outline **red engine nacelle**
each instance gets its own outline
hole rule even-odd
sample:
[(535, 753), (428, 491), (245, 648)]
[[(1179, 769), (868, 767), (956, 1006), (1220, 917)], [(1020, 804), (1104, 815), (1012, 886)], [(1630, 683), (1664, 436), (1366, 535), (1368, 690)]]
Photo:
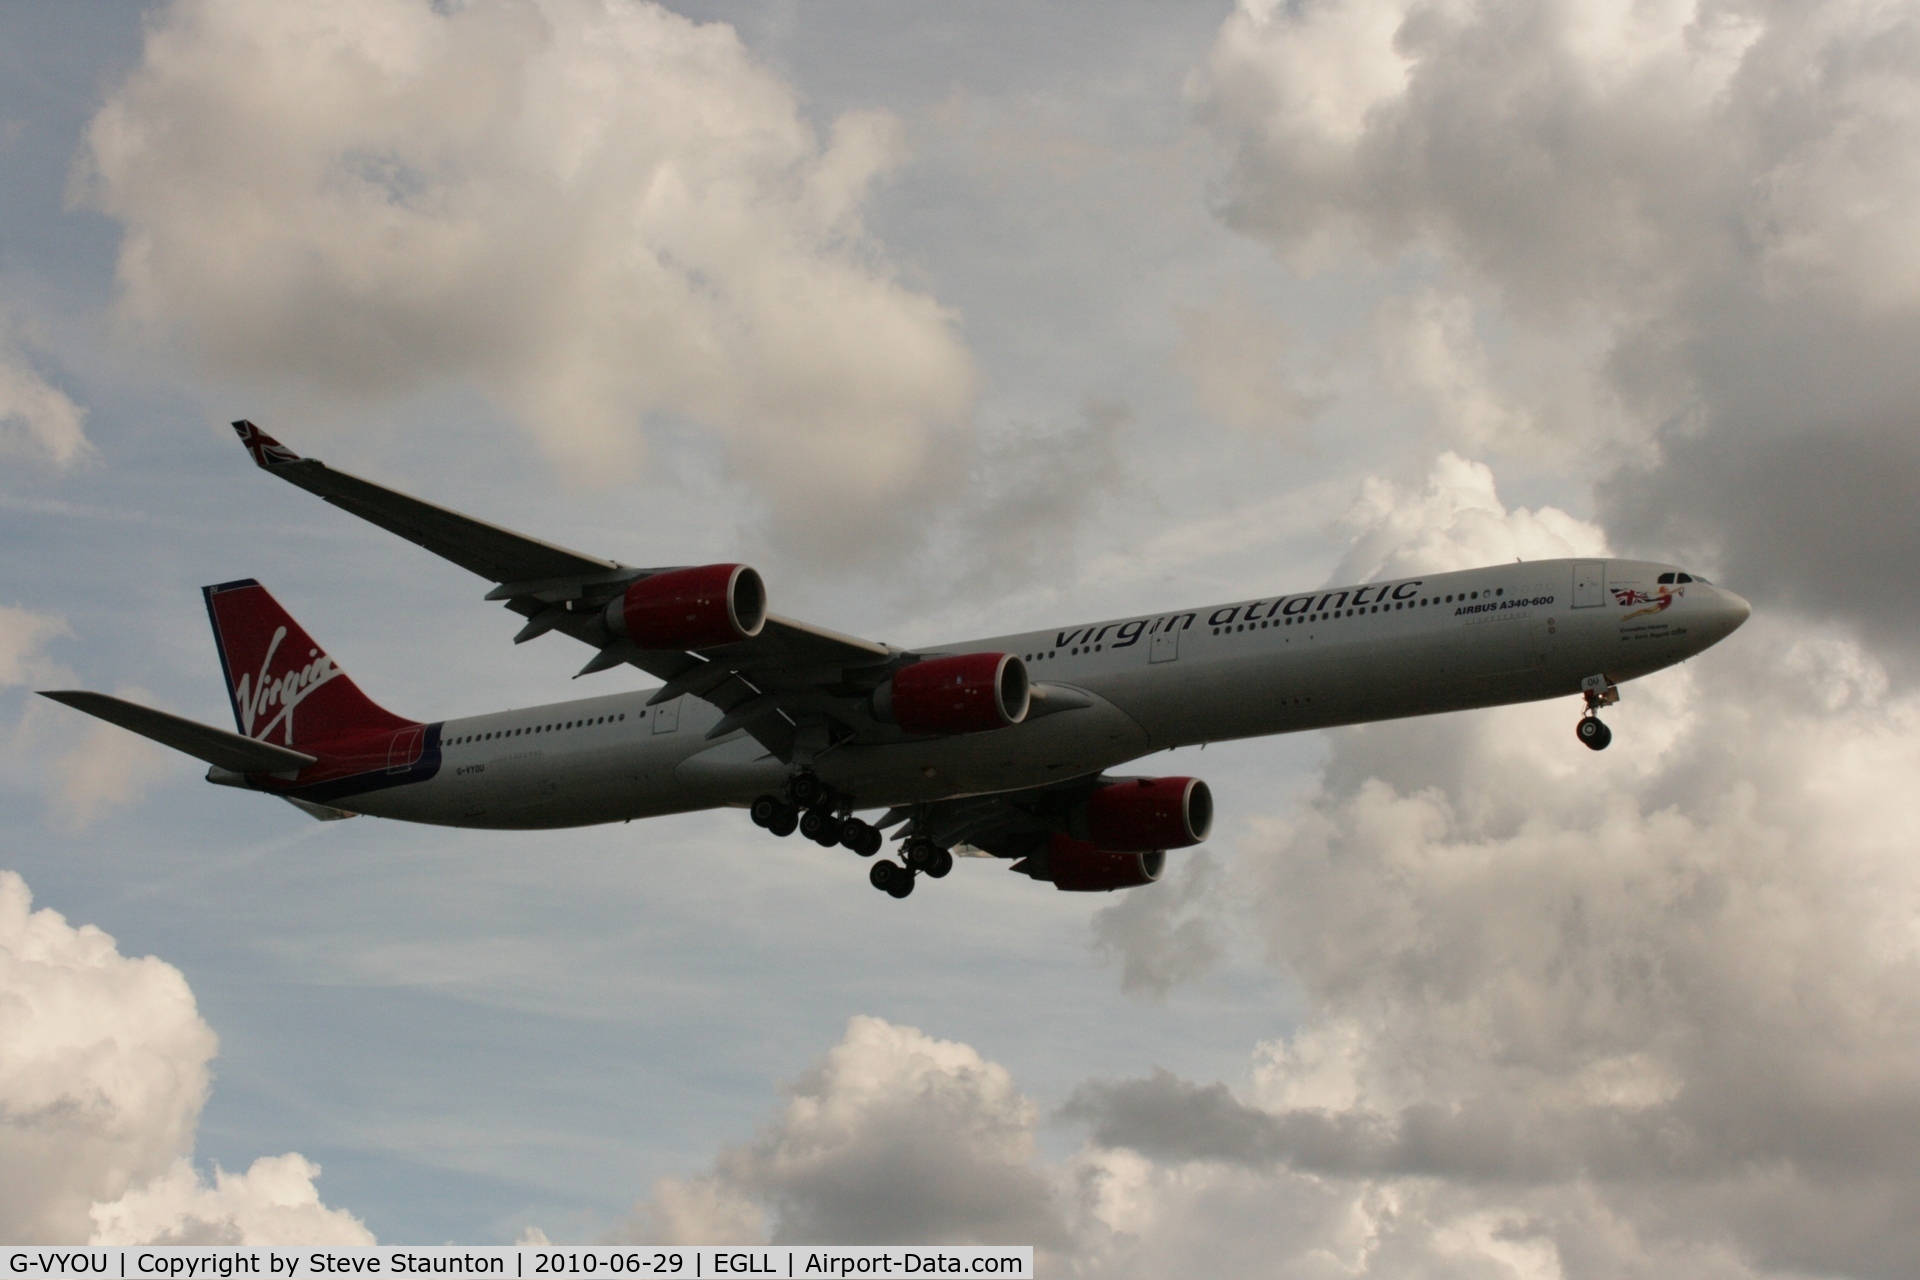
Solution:
[(1105, 785), (1089, 796), (1070, 824), (1074, 835), (1084, 838), (1100, 849), (1131, 853), (1189, 847), (1207, 839), (1214, 811), (1210, 790), (1203, 780), (1187, 777), (1129, 779)]
[(1158, 881), (1165, 867), (1164, 851), (1121, 851), (1102, 849), (1090, 843), (1056, 834), (1050, 840), (1045, 853), (1045, 878), (1050, 879), (1059, 890), (1080, 892), (1105, 891), (1143, 886)]
[(1015, 655), (1000, 653), (979, 653), (927, 659), (902, 669), (874, 693), (875, 713), (910, 733), (932, 735), (962, 734), (997, 729), (1019, 723), (1027, 714), (1031, 698), (1030, 681), (1023, 661)]
[(758, 635), (766, 619), (766, 599), (763, 581), (754, 569), (741, 564), (717, 564), (662, 572), (631, 583), (621, 597), (608, 604), (604, 620), (614, 635), (644, 649), (699, 650), (733, 643)]

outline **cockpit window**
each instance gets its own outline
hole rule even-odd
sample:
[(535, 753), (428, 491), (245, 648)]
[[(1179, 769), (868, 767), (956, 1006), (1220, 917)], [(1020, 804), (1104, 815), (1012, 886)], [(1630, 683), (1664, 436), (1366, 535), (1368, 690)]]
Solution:
[(1676, 575), (1672, 572), (1659, 574), (1657, 581), (1660, 584), (1674, 584)]
[(1706, 579), (1696, 577), (1684, 572), (1669, 572), (1658, 575), (1657, 584), (1683, 584), (1697, 582), (1705, 585), (1709, 585)]

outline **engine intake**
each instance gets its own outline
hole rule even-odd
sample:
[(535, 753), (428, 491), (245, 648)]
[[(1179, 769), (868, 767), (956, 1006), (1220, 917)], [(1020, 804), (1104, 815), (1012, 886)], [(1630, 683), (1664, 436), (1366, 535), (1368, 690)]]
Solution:
[(1107, 784), (1091, 794), (1069, 824), (1072, 834), (1105, 851), (1140, 853), (1193, 846), (1207, 839), (1212, 824), (1213, 804), (1209, 787), (1201, 779), (1186, 777), (1128, 779)]
[(877, 716), (913, 734), (946, 735), (980, 732), (1015, 725), (1025, 718), (1032, 698), (1027, 668), (1018, 656), (1002, 653), (974, 653), (927, 659), (901, 669), (875, 692), (872, 705)]
[(604, 617), (611, 633), (645, 650), (697, 650), (730, 644), (758, 635), (766, 620), (766, 597), (763, 581), (754, 569), (740, 564), (718, 564), (666, 571), (631, 583), (620, 597), (608, 604)]
[(1015, 867), (1036, 879), (1050, 880), (1060, 891), (1095, 892), (1140, 887), (1158, 881), (1165, 867), (1164, 851), (1122, 851), (1101, 849), (1090, 843), (1062, 835), (1054, 835), (1050, 840), (1043, 854)]

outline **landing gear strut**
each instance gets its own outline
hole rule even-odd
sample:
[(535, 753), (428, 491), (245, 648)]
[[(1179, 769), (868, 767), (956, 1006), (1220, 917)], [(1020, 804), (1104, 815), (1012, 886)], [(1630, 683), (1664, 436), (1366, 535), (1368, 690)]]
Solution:
[(1581, 684), (1586, 709), (1576, 728), (1578, 740), (1593, 751), (1603, 750), (1610, 744), (1612, 736), (1610, 729), (1597, 717), (1600, 708), (1616, 703), (1619, 698), (1618, 688), (1603, 675), (1587, 677)]

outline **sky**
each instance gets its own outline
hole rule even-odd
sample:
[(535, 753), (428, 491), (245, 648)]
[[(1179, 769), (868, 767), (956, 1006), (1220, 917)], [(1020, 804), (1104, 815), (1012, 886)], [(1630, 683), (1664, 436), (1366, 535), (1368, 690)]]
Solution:
[[(1884, 0), (1252, 0), (1215, 4), (630, 3), (625, 0), (180, 0), (150, 5), (11, 2), (0, 15), (0, 1239), (54, 1242), (1032, 1242), (1045, 1275), (1508, 1278), (1906, 1276), (1920, 1236), (1920, 824), (1901, 803), (1920, 776), (1920, 236), (1920, 10)], [(1146, 890), (1067, 895), (972, 859), (903, 903), (872, 892), (854, 857), (764, 835), (733, 811), (550, 834), (434, 831), (366, 818), (333, 824), (199, 779), (202, 767), (31, 695), (37, 687), (95, 687), (217, 724), (227, 715), (198, 586), (258, 576), (383, 704), (427, 720), (645, 683), (628, 668), (569, 683), (581, 656), (561, 638), (521, 646), (482, 582), (257, 473), (224, 424), (241, 416), (329, 463), (533, 535), (632, 563), (752, 562), (781, 613), (906, 646), (1522, 557), (1640, 554), (1683, 563), (1751, 599), (1754, 619), (1714, 651), (1624, 689), (1604, 755), (1579, 746), (1572, 700), (1194, 749), (1145, 767), (1207, 777), (1218, 803), (1214, 836)]]

